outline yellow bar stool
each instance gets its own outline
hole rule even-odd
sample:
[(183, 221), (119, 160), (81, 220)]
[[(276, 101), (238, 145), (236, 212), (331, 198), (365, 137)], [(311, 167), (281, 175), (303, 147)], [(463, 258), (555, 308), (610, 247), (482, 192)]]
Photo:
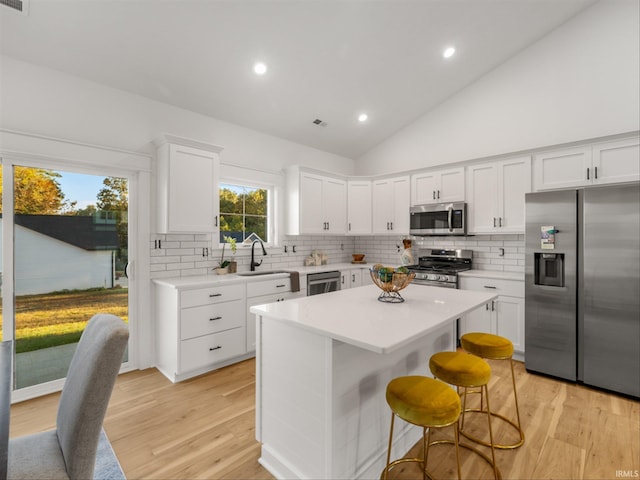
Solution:
[[(521, 424), (518, 402), (514, 368), (512, 356), (514, 349), (512, 342), (508, 339), (504, 337), (492, 334), (475, 332), (466, 334), (461, 337), (461, 345), (463, 349), (469, 353), (485, 359), (494, 360), (508, 360), (510, 364), (517, 423), (496, 412), (490, 413), (495, 417), (499, 418), (508, 423), (516, 429), (519, 436), (519, 440), (511, 444), (495, 444), (494, 447), (500, 449), (514, 449), (523, 445), (525, 436)], [(464, 431), (464, 416), (465, 412), (484, 412), (482, 406), (478, 409), (468, 409), (464, 408), (462, 415), (461, 433), (470, 440), (482, 445), (489, 446), (488, 442), (478, 439)]]
[(487, 386), (491, 376), (491, 369), (488, 363), (480, 357), (464, 352), (440, 352), (430, 356), (429, 367), (432, 373), (436, 378), (459, 388), (463, 388), (466, 396), (466, 388), (479, 388), (481, 397), (486, 403), (486, 410), (490, 440), (491, 458), (470, 447), (460, 445), (477, 453), (493, 468), (495, 480), (501, 480), (501, 474), (496, 463), (491, 420), (491, 413)]
[[(448, 385), (438, 380), (422, 376), (404, 376), (393, 379), (388, 383), (386, 391), (386, 400), (392, 412), (391, 419), (389, 441), (386, 466), (383, 470), (380, 478), (386, 480), (389, 471), (397, 465), (409, 462), (421, 463), (424, 479), (432, 478), (427, 469), (428, 452), (431, 445), (439, 443), (454, 443), (456, 451), (458, 478), (460, 480), (460, 467), (458, 422), (461, 410), (460, 396)], [(423, 431), (423, 458), (403, 458), (391, 461), (391, 451), (393, 439), (394, 421), (396, 416), (409, 423), (422, 427)], [(454, 426), (454, 441), (442, 440), (435, 442), (431, 442), (431, 428), (443, 428), (448, 426)]]

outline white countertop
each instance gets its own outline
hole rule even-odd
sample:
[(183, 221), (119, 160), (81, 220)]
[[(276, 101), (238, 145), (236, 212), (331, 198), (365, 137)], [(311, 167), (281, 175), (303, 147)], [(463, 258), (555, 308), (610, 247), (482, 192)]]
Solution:
[[(281, 278), (285, 278), (289, 276), (289, 272), (297, 272), (301, 275), (306, 275), (310, 273), (319, 273), (337, 270), (339, 271), (356, 268), (369, 269), (372, 264), (352, 264), (347, 262), (318, 266), (303, 266), (279, 268), (276, 270), (286, 272), (267, 275), (246, 276), (235, 274), (218, 275), (213, 273), (209, 275), (204, 275), (180, 277), (157, 278), (152, 280), (156, 284), (168, 286), (180, 289), (200, 288), (224, 284), (243, 283)], [(306, 283), (301, 283), (300, 288), (306, 288)], [(260, 268), (256, 273), (260, 273)]]
[(489, 270), (481, 270), (474, 269), (463, 271), (458, 273), (458, 276), (463, 277), (470, 277), (485, 278), (498, 279), (520, 281), (524, 281), (524, 273), (516, 272), (493, 271)]
[(385, 303), (377, 300), (381, 291), (375, 284), (325, 294), (293, 299), (287, 301), (251, 307), (250, 311), (256, 314), (297, 325), (301, 328), (377, 353), (389, 353), (429, 333), (446, 322), (452, 321), (497, 297), (494, 293), (467, 291), (419, 285), (410, 285), (400, 292), (405, 299), (404, 303)]

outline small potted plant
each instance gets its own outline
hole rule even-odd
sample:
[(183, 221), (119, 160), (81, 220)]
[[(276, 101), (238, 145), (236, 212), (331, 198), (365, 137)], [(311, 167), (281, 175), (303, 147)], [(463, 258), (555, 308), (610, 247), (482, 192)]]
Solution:
[[(229, 273), (229, 267), (231, 263), (229, 260), (225, 260), (224, 258), (226, 243), (223, 243), (223, 247), (220, 262), (219, 261), (219, 266), (214, 269), (215, 273), (219, 275), (223, 275)], [(227, 238), (226, 236), (225, 239)]]
[(237, 249), (236, 239), (230, 236), (224, 236), (225, 243), (229, 243), (232, 253), (233, 257), (231, 261), (229, 261), (228, 268), (229, 273), (237, 273), (237, 261), (235, 260), (235, 256)]

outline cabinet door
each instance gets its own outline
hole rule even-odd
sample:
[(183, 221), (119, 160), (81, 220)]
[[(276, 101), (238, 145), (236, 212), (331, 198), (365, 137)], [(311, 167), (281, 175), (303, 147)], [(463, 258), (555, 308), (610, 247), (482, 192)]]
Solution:
[(372, 186), (371, 181), (348, 181), (348, 197), (347, 201), (348, 215), (348, 233), (353, 235), (368, 234), (372, 234)]
[(426, 172), (426, 173), (411, 175), (411, 206), (437, 203), (440, 201), (436, 198), (437, 194), (439, 175), (435, 172)]
[(531, 181), (530, 176), (531, 164), (530, 157), (527, 156), (503, 161), (498, 164), (498, 192), (499, 196), (498, 201), (498, 207), (499, 217), (498, 224), (500, 232), (509, 233), (524, 233), (525, 229), (525, 194), (531, 192)]
[(591, 169), (592, 157), (591, 146), (583, 146), (578, 147), (546, 152), (535, 155), (534, 160), (534, 190), (543, 190), (583, 186), (589, 184), (593, 175)]
[(469, 166), (467, 172), (467, 195), (468, 203), (467, 207), (468, 221), (468, 233), (490, 233), (498, 230), (498, 198), (497, 167), (495, 163)]
[(246, 351), (251, 352), (256, 350), (256, 318), (255, 314), (251, 313), (249, 309), (253, 306), (270, 303), (280, 302), (295, 296), (295, 294), (290, 292), (283, 292), (281, 293), (276, 293), (248, 298), (246, 304)]
[(390, 233), (404, 235), (409, 233), (410, 221), (410, 181), (409, 177), (400, 177), (392, 179), (392, 192), (393, 196), (392, 201), (392, 213)]
[(350, 284), (351, 288), (362, 286), (363, 282), (363, 269), (354, 269), (350, 271)]
[(438, 197), (440, 202), (444, 203), (455, 202), (460, 202), (465, 200), (464, 168), (460, 168), (456, 169), (448, 170), (440, 172), (440, 185), (436, 196)]
[(390, 234), (390, 224), (394, 213), (393, 202), (393, 185), (390, 179), (373, 181), (372, 190), (372, 203), (373, 233), (380, 234)]
[(300, 173), (300, 196), (299, 200), (300, 206), (300, 234), (325, 233), (325, 228), (326, 220), (323, 215), (323, 205), (322, 203), (324, 178), (316, 175), (305, 173)]
[(467, 333), (475, 332), (492, 333), (492, 321), (491, 302), (490, 302), (468, 313), (459, 319), (458, 327), (458, 333), (459, 337)]
[(168, 152), (159, 156), (159, 162), (167, 164), (160, 167), (158, 180), (161, 184), (159, 190), (166, 190), (166, 195), (159, 195), (159, 202), (167, 203), (159, 206), (162, 216), (159, 222), (159, 230), (166, 233), (189, 232), (200, 232), (213, 233), (215, 239), (218, 228), (218, 183), (219, 157), (215, 153), (175, 144), (168, 144)]
[(324, 221), (327, 221), (326, 232), (334, 234), (345, 234), (347, 231), (346, 227), (347, 221), (347, 187), (346, 182), (341, 180), (328, 178), (324, 181), (323, 185), (322, 204)]
[(524, 299), (520, 298), (500, 296), (494, 303), (496, 326), (495, 334), (505, 337), (512, 341), (514, 346), (514, 350), (520, 353), (524, 353)]
[(610, 183), (629, 182), (640, 180), (640, 142), (638, 137), (633, 138), (608, 142), (600, 143), (593, 146), (593, 183), (600, 184)]

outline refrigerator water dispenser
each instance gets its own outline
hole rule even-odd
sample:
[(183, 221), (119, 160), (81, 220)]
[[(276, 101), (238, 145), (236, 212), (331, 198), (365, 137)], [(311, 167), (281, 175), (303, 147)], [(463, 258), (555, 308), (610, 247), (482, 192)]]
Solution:
[(535, 274), (534, 281), (535, 285), (559, 287), (564, 287), (565, 283), (564, 266), (564, 253), (551, 253), (535, 252)]

